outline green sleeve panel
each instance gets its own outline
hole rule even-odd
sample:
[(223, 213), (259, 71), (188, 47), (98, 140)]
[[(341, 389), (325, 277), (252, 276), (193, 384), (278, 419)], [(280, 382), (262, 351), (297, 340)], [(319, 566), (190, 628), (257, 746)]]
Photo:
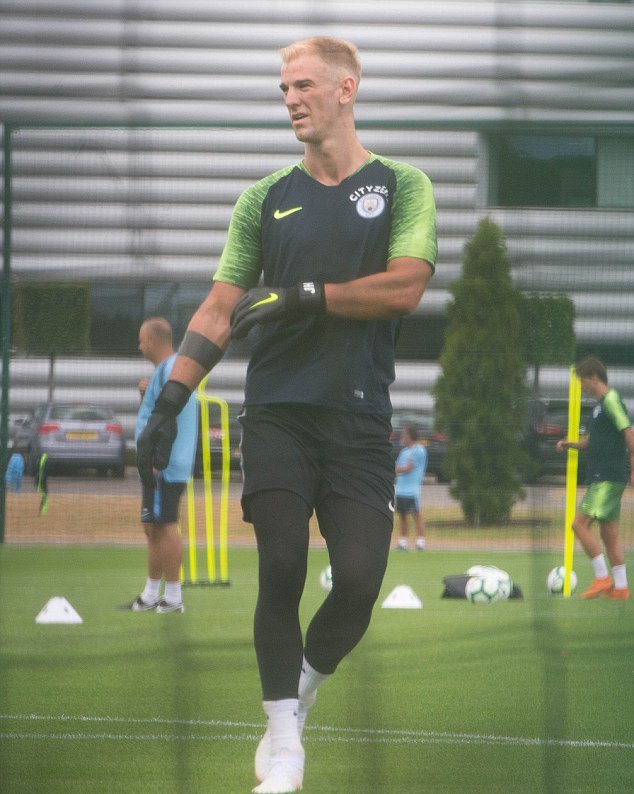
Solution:
[(436, 225), (436, 210), (432, 184), (426, 174), (411, 165), (378, 157), (385, 164), (394, 171), (397, 181), (397, 189), (391, 205), (392, 225), (388, 253), (388, 261), (400, 257), (411, 257), (426, 260), (434, 270), (437, 254)]
[(227, 240), (213, 281), (222, 281), (247, 290), (256, 286), (259, 280), (262, 268), (262, 262), (260, 229), (262, 204), (271, 186), (292, 170), (296, 166), (289, 166), (259, 181), (242, 193), (235, 205), (229, 227)]
[(603, 406), (604, 411), (618, 431), (622, 431), (631, 426), (631, 423), (626, 409), (617, 391), (611, 388), (604, 397)]
[[(394, 161), (375, 155), (375, 157), (394, 172), (397, 182), (397, 189), (391, 204), (392, 223), (388, 251), (388, 261), (401, 257), (411, 257), (426, 260), (434, 269), (437, 255), (435, 202), (431, 182), (423, 172), (405, 163)], [(265, 178), (243, 192), (235, 206), (229, 227), (227, 240), (214, 279), (248, 290), (257, 285), (262, 269), (261, 235), (260, 230), (262, 205), (271, 187), (297, 166), (293, 165), (276, 172)]]

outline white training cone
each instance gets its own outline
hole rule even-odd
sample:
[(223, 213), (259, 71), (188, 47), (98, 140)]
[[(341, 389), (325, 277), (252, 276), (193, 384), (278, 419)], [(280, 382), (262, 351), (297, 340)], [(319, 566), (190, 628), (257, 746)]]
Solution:
[(411, 587), (407, 585), (398, 585), (387, 597), (382, 604), (382, 608), (409, 609), (421, 609), (423, 605), (421, 601)]
[(45, 605), (37, 616), (35, 622), (41, 624), (79, 624), (84, 623), (82, 619), (65, 597), (52, 597)]

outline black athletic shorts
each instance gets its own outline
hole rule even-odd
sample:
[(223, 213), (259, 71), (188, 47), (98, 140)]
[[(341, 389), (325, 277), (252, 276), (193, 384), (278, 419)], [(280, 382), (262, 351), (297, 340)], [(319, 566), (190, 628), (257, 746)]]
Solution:
[(409, 496), (397, 495), (395, 500), (396, 512), (400, 514), (415, 514), (419, 512), (420, 507), (418, 498), (414, 496)]
[(141, 523), (171, 524), (178, 522), (179, 508), (180, 499), (185, 486), (184, 482), (168, 482), (159, 476), (153, 494), (149, 494), (149, 498), (144, 494), (142, 500)]
[(394, 511), (394, 465), (389, 439), (391, 424), (388, 416), (363, 415), (305, 404), (283, 404), (246, 406), (239, 418), (242, 426), (242, 462), (244, 482), (242, 504), (245, 521), (250, 521), (249, 496), (261, 490), (276, 489), (290, 490), (302, 496), (310, 507), (316, 507), (330, 491), (372, 507), (392, 518)]

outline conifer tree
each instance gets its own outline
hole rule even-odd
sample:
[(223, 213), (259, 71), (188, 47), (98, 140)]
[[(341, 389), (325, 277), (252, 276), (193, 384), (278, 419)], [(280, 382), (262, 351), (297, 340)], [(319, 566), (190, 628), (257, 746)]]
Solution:
[(499, 227), (489, 219), (482, 219), (475, 235), (466, 245), (463, 273), (451, 288), (453, 300), (449, 308), (449, 323), (440, 361), (442, 372), (435, 385), (436, 415), (439, 427), (447, 433), (450, 443), (446, 469), (452, 478), (451, 494), (460, 501), (465, 519), (470, 524), (497, 524), (508, 520), (513, 503), (522, 495), (520, 473), (525, 465), (525, 456), (519, 445), (519, 434), (523, 419), (525, 399), (525, 364), (520, 336), (520, 321), (517, 292), (512, 285), (505, 243)]

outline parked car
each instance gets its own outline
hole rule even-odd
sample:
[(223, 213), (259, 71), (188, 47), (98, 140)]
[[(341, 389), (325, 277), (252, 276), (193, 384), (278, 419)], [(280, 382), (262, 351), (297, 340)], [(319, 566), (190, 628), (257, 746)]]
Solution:
[[(533, 465), (526, 475), (527, 481), (534, 481), (543, 475), (566, 475), (567, 455), (556, 450), (557, 441), (568, 436), (568, 415), (569, 405), (567, 399), (544, 399), (532, 398), (527, 401), (525, 425), (521, 435), (521, 444)], [(594, 404), (592, 401), (582, 400), (579, 431), (580, 438), (587, 434)], [(586, 453), (581, 449), (578, 460), (578, 483), (584, 484), (586, 475)]]
[(94, 467), (102, 474), (110, 470), (115, 477), (123, 478), (125, 474), (125, 441), (123, 428), (110, 408), (102, 405), (50, 402), (37, 407), (33, 414), (18, 420), (14, 425), (13, 442), (14, 449), (22, 449), (28, 456), (28, 471), (32, 474), (40, 454), (46, 453), (51, 468), (67, 468)]
[(434, 430), (432, 417), (424, 412), (412, 409), (394, 409), (392, 419), (392, 432), (390, 437), (395, 461), (403, 446), (401, 438), (403, 428), (409, 425), (417, 427), (419, 434), (419, 443), (426, 447), (428, 456), (426, 473), (435, 475), (439, 483), (446, 483), (450, 481), (443, 469), (443, 463), (448, 450), (448, 439), (443, 433)]

